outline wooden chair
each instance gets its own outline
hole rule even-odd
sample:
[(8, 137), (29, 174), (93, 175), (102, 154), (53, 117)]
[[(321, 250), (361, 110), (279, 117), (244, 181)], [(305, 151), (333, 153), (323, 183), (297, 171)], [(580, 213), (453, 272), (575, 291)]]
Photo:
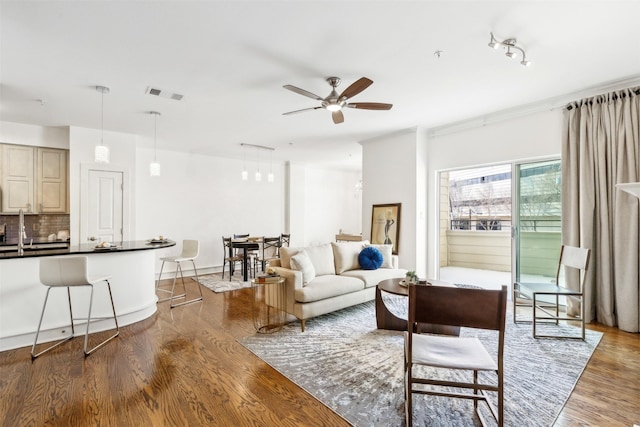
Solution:
[(255, 260), (254, 269), (256, 269), (256, 264), (260, 264), (263, 272), (265, 271), (267, 265), (270, 261), (278, 258), (278, 254), (281, 242), (280, 237), (263, 237), (260, 246), (260, 251), (259, 255)]
[[(561, 338), (580, 339), (584, 340), (585, 336), (584, 305), (584, 284), (590, 256), (590, 249), (562, 245), (555, 279), (555, 283), (536, 283), (518, 282), (514, 283), (513, 296), (513, 309), (514, 323), (527, 322), (533, 322), (533, 338)], [(559, 320), (579, 322), (581, 327), (581, 336), (560, 335), (551, 333), (543, 334), (538, 333), (538, 323), (552, 323), (558, 326)], [(580, 306), (580, 314), (574, 318), (560, 313), (560, 296), (567, 298), (574, 298)], [(517, 308), (522, 306), (532, 308), (532, 318), (517, 318)], [(572, 273), (578, 284), (578, 289), (572, 289), (566, 286), (567, 280)], [(552, 296), (551, 301), (547, 298), (540, 298)]]
[[(75, 336), (74, 320), (81, 320), (73, 317), (70, 287), (91, 287), (88, 315), (86, 319), (86, 330), (84, 336), (84, 345), (83, 349), (85, 357), (115, 338), (119, 335), (119, 328), (111, 288), (109, 281), (110, 276), (99, 276), (93, 277), (88, 274), (88, 256), (60, 256), (58, 257), (44, 257), (40, 258), (39, 274), (41, 283), (47, 287), (46, 294), (36, 334), (31, 352), (32, 360), (71, 339)], [(71, 334), (65, 338), (37, 353), (36, 348), (51, 288), (66, 288), (70, 321)], [(110, 304), (115, 324), (115, 333), (92, 348), (88, 350), (89, 327), (91, 323), (102, 318), (92, 318), (92, 310), (94, 294), (94, 286), (102, 282), (106, 284), (110, 300)]]
[[(478, 408), (478, 401), (484, 401), (495, 418), (499, 426), (503, 426), (504, 401), (503, 360), (507, 290), (506, 285), (500, 290), (475, 289), (426, 285), (409, 285), (409, 298), (408, 324), (405, 336), (405, 410), (406, 426), (412, 426), (413, 406), (413, 394), (422, 394), (457, 398), (472, 399), (475, 412), (484, 424)], [(497, 331), (498, 338), (497, 353), (494, 358), (477, 337), (467, 336), (448, 336), (417, 333), (419, 323), (427, 323)], [(457, 375), (454, 379), (444, 380), (437, 376), (439, 369), (444, 369)], [(497, 409), (487, 400), (487, 392), (496, 392), (498, 405)], [(484, 380), (479, 381), (478, 371), (491, 372), (495, 374)], [(428, 366), (435, 369), (419, 371), (425, 375), (419, 375), (414, 368), (418, 365)]]
[[(290, 245), (290, 234), (287, 234), (281, 233), (280, 238), (280, 247), (284, 246), (289, 247)], [(279, 248), (278, 250), (278, 258), (279, 256)]]
[(222, 237), (223, 243), (223, 253), (224, 257), (222, 273), (222, 279), (224, 279), (224, 276), (226, 265), (229, 264), (229, 279), (231, 282), (234, 272), (236, 263), (239, 263), (242, 269), (243, 258), (242, 254), (236, 254), (231, 245), (232, 237)]
[[(255, 277), (255, 264), (257, 259), (259, 255), (259, 250), (248, 250), (247, 253), (248, 263), (248, 267), (251, 275)], [(233, 240), (236, 241), (241, 240), (245, 241), (249, 241), (250, 237), (250, 234), (233, 234)], [(234, 254), (243, 257), (243, 250), (237, 248)]]

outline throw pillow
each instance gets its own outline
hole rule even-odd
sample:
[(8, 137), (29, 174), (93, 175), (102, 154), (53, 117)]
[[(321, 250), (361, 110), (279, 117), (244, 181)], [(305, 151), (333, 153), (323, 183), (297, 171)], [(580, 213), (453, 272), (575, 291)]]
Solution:
[(305, 285), (311, 281), (315, 278), (315, 270), (310, 258), (304, 250), (299, 252), (295, 255), (290, 258), (290, 263), (293, 270), (301, 271), (303, 276), (303, 285)]
[(340, 274), (346, 271), (358, 269), (360, 267), (358, 261), (358, 256), (364, 246), (362, 242), (339, 242), (341, 243), (332, 242), (333, 253), (335, 261), (335, 274)]
[(366, 270), (374, 270), (378, 268), (382, 265), (383, 261), (383, 255), (376, 247), (368, 246), (361, 251), (358, 257), (358, 260), (361, 267)]
[(373, 247), (379, 250), (383, 257), (383, 262), (380, 268), (393, 268), (392, 259), (392, 244), (369, 244), (368, 246)]

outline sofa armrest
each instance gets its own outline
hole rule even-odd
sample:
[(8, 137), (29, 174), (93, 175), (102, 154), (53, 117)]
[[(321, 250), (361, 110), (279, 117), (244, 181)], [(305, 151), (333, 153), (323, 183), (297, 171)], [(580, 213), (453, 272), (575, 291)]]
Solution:
[(398, 269), (399, 267), (399, 259), (398, 255), (392, 255), (391, 260), (392, 268), (394, 269)]
[(272, 266), (274, 272), (278, 274), (285, 279), (286, 299), (286, 307), (285, 312), (295, 315), (294, 309), (295, 299), (295, 289), (303, 288), (303, 279), (302, 272), (289, 269), (282, 267)]

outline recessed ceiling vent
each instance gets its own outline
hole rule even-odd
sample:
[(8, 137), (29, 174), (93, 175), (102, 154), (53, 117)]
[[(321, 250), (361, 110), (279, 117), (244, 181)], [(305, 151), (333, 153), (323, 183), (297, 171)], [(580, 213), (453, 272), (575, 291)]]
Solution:
[(179, 94), (164, 90), (156, 88), (148, 87), (146, 91), (146, 94), (162, 97), (179, 101), (183, 99), (184, 95)]

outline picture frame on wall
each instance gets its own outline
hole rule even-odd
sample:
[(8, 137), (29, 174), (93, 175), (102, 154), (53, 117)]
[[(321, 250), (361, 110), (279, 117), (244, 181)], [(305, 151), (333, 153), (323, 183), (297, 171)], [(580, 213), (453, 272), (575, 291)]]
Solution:
[(393, 203), (391, 204), (378, 204), (372, 206), (371, 239), (371, 244), (392, 244), (392, 254), (398, 255), (400, 229), (401, 209), (401, 203)]

